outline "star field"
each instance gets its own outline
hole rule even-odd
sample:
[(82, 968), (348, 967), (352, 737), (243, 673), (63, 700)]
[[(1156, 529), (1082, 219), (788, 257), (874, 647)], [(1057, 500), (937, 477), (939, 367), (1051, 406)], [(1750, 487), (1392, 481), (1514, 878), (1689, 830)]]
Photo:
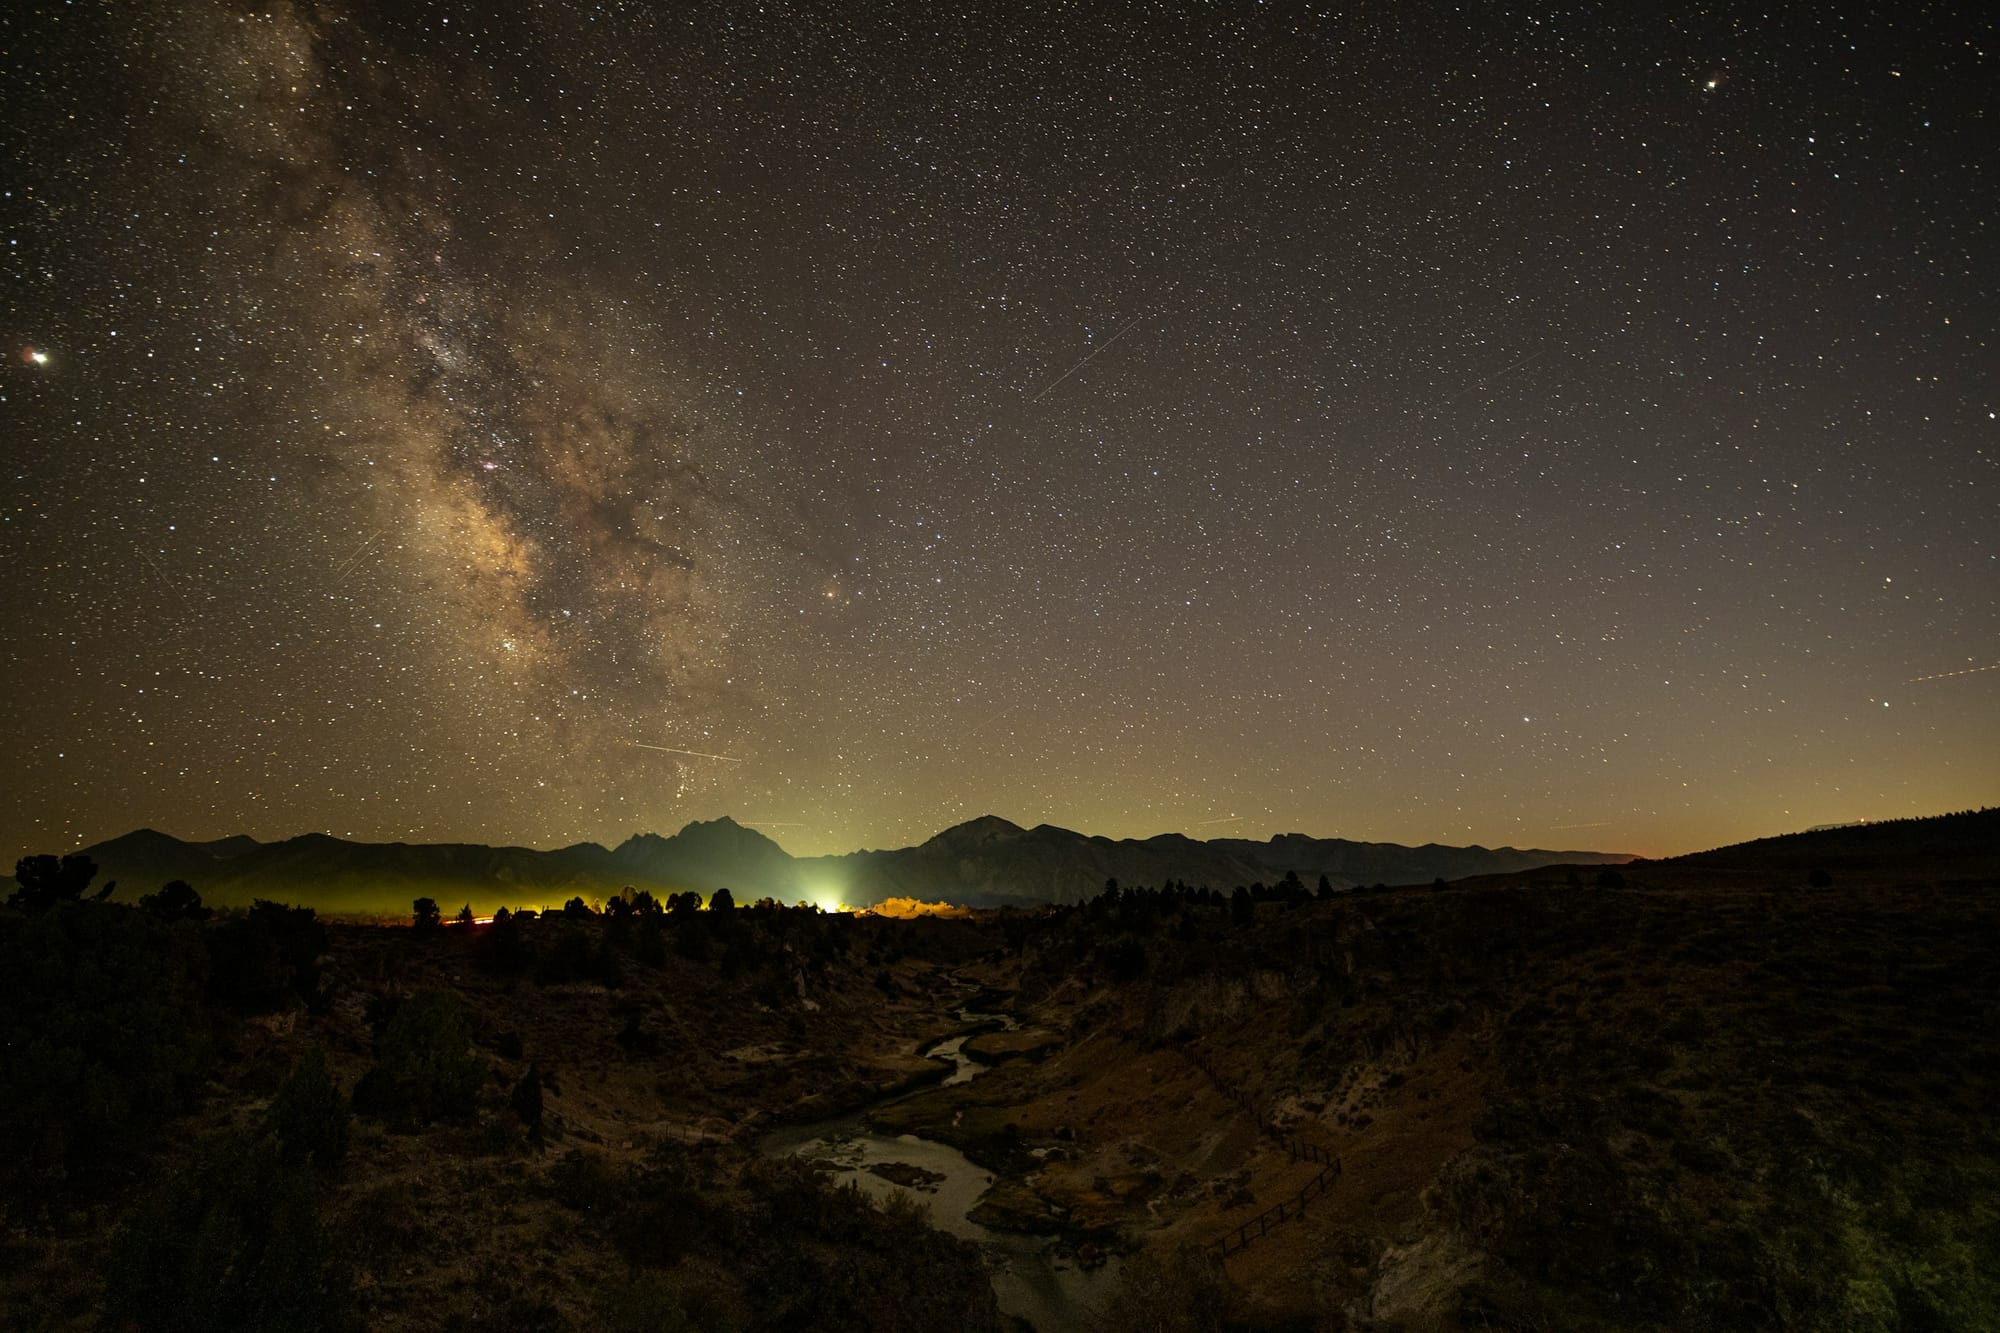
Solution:
[(1821, 822), (1932, 812), (2000, 801), (2000, 425), (1994, 23), (1978, 6), (1597, 9), (1412, 6), (794, 6), (484, 3), (232, 5), (22, 4), (6, 11), (0, 402), (9, 843), (56, 851), (148, 824), (186, 837), (299, 833), (557, 845), (733, 813), (802, 854), (901, 844), (985, 811), (1111, 835), (1275, 833), (1673, 852)]

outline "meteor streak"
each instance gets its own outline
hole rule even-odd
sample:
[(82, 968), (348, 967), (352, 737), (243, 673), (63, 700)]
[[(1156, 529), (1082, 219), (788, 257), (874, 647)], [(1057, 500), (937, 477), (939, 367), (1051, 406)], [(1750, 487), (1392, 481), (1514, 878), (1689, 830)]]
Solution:
[(2000, 663), (1987, 665), (1921, 676), (1908, 680), (1902, 683), (1917, 683), (1996, 670), (2000, 670)]
[(147, 563), (162, 584), (167, 586), (184, 607), (192, 618), (196, 613), (195, 608), (183, 589), (171, 580), (151, 554), (142, 548), (137, 548), (139, 554)]
[(637, 748), (733, 763), (742, 763), (741, 759), (723, 755), (633, 741), (628, 741), (629, 745)]
[(332, 586), (337, 588), (358, 565), (362, 557), (381, 535), (379, 531), (370, 535), (336, 568)]
[(990, 715), (967, 730), (966, 735), (974, 734), (995, 721), (1013, 711), (1016, 706), (1011, 705)]
[(1109, 338), (1030, 398), (1029, 403), (1036, 403), (1086, 366), (1099, 355), (1120, 339), (1147, 316), (1142, 313), (1117, 331)]
[(1498, 371), (1472, 383), (1452, 399), (1454, 403), (1479, 389), (1503, 380), (1546, 356), (1551, 349), (1546, 347), (1514, 362)]

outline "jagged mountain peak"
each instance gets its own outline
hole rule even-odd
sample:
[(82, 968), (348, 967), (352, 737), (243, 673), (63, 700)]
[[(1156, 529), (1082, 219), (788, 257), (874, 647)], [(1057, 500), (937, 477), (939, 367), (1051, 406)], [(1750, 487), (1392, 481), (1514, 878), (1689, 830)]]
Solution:
[(1027, 832), (1022, 827), (1000, 816), (987, 814), (948, 828), (935, 835), (923, 845), (974, 845), (1002, 839), (1016, 838)]

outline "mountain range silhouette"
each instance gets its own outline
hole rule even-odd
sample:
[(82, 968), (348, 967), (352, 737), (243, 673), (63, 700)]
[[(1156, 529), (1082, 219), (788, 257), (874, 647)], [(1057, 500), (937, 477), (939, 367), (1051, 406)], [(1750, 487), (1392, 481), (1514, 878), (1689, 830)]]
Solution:
[(551, 850), (506, 846), (359, 842), (316, 833), (265, 843), (244, 835), (192, 842), (146, 828), (84, 849), (99, 864), (99, 882), (118, 880), (118, 898), (131, 899), (176, 879), (188, 881), (210, 904), (235, 905), (261, 898), (311, 905), (329, 913), (399, 913), (414, 896), (491, 911), (492, 906), (555, 905), (573, 896), (601, 899), (627, 885), (656, 892), (729, 887), (739, 903), (761, 898), (863, 907), (898, 897), (985, 907), (1078, 901), (1097, 892), (1109, 878), (1128, 885), (1180, 882), (1223, 890), (1256, 882), (1274, 883), (1293, 871), (1311, 887), (1324, 875), (1335, 888), (1523, 871), (1550, 864), (1619, 864), (1630, 856), (1595, 851), (1404, 845), (1286, 834), (1263, 841), (1235, 838), (1202, 841), (1177, 834), (1114, 840), (1043, 824), (1028, 829), (991, 814), (948, 828), (918, 846), (796, 858), (770, 838), (727, 817), (691, 823), (670, 836), (642, 832), (611, 848), (588, 842)]

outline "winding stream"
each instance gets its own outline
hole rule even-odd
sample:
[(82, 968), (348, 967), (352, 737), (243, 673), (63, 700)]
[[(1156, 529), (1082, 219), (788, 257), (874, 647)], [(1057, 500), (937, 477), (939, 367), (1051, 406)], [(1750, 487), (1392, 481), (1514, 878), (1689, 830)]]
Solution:
[[(950, 1146), (911, 1135), (886, 1135), (867, 1129), (865, 1110), (829, 1120), (777, 1130), (763, 1140), (762, 1149), (769, 1156), (800, 1156), (832, 1166), (836, 1180), (853, 1183), (877, 1199), (900, 1193), (928, 1206), (934, 1227), (980, 1245), (987, 1255), (1001, 1312), (1028, 1321), (1038, 1333), (1089, 1328), (1114, 1291), (1118, 1263), (1116, 1257), (1092, 1272), (1078, 1268), (1072, 1259), (1055, 1253), (1052, 1238), (992, 1230), (967, 1217), (995, 1177)], [(961, 1051), (968, 1034), (941, 1042), (928, 1053), (955, 1063), (944, 1086), (968, 1082), (987, 1068)], [(916, 1189), (894, 1183), (866, 1169), (886, 1162), (907, 1164), (944, 1177), (934, 1188)], [(998, 1020), (1005, 1030), (1019, 1027), (1012, 1017), (961, 1010), (958, 1017), (970, 1024)]]

